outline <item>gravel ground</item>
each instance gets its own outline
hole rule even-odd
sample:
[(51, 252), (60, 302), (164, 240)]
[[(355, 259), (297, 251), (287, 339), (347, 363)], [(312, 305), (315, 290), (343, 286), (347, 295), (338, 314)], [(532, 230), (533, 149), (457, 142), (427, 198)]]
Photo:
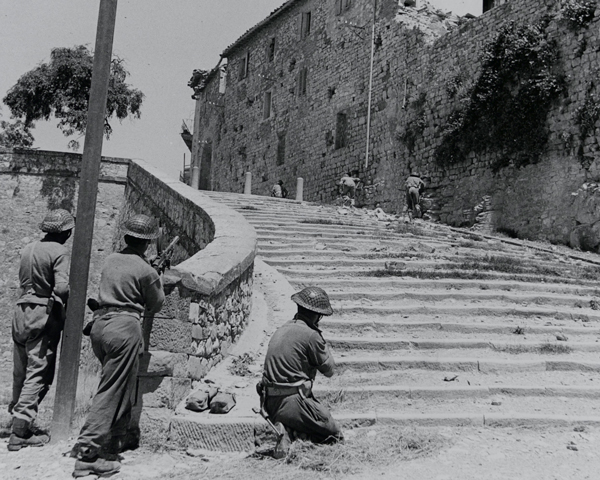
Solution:
[[(346, 474), (342, 477), (304, 469), (271, 459), (257, 460), (246, 455), (196, 451), (182, 452), (156, 452), (142, 449), (124, 454), (122, 472), (112, 477), (116, 480), (160, 479), (167, 478), (186, 480), (209, 478), (238, 480), (245, 479), (297, 479), (310, 477), (317, 479), (391, 479), (404, 478), (414, 480), (540, 480), (597, 479), (600, 466), (600, 429), (590, 427), (579, 433), (571, 428), (536, 429), (446, 428), (434, 430), (447, 439), (446, 446), (432, 455), (383, 467), (373, 464), (366, 464), (353, 474)], [(7, 439), (0, 439), (0, 471), (4, 480), (38, 479), (57, 480), (70, 478), (75, 460), (62, 455), (70, 449), (70, 444), (61, 443), (37, 449), (26, 448), (18, 452), (7, 452), (6, 447)]]

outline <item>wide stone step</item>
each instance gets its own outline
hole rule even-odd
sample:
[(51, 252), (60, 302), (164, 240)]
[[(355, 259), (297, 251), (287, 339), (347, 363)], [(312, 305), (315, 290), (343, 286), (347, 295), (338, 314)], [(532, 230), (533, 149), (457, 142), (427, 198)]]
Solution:
[[(323, 235), (316, 236), (312, 235), (299, 235), (292, 237), (274, 233), (275, 234), (259, 234), (258, 243), (259, 251), (264, 248), (267, 251), (279, 249), (299, 249), (299, 248), (312, 250), (319, 246), (319, 248), (337, 248), (340, 246), (351, 251), (369, 250), (374, 251), (385, 249), (389, 251), (401, 251), (412, 248), (413, 256), (416, 257), (431, 250), (426, 250), (423, 241), (409, 239), (399, 240), (388, 240), (370, 235), (365, 236)], [(446, 244), (427, 239), (427, 244), (431, 247), (438, 249), (446, 249), (451, 248)], [(414, 244), (414, 248), (410, 247)]]
[(422, 351), (417, 355), (383, 355), (379, 352), (361, 352), (361, 356), (356, 355), (336, 356), (336, 372), (343, 373), (347, 371), (358, 372), (375, 372), (385, 370), (404, 370), (411, 369), (462, 372), (500, 373), (507, 374), (517, 372), (538, 372), (555, 371), (600, 372), (600, 362), (595, 355), (555, 355), (551, 357), (526, 355), (514, 356), (493, 352), (489, 350), (472, 350), (472, 356), (465, 356), (465, 351), (444, 351), (442, 355), (433, 351), (430, 356), (424, 355)]
[(509, 386), (518, 390), (511, 390), (511, 395), (525, 395), (542, 394), (547, 386), (571, 388), (575, 389), (600, 388), (600, 376), (597, 371), (589, 370), (570, 371), (566, 374), (560, 370), (520, 370), (513, 369), (508, 376), (504, 370), (483, 372), (478, 370), (460, 371), (451, 368), (445, 369), (427, 369), (412, 368), (401, 370), (388, 369), (369, 371), (348, 369), (344, 370), (336, 370), (336, 374), (328, 379), (319, 374), (314, 385), (320, 388), (334, 390), (359, 387), (365, 388), (386, 386), (387, 387), (401, 386), (412, 389), (426, 388), (431, 389), (446, 389), (480, 387), (490, 389), (495, 392)]
[(485, 302), (489, 305), (498, 303), (509, 304), (519, 304), (525, 306), (532, 304), (548, 306), (552, 305), (559, 306), (566, 306), (572, 308), (584, 309), (592, 311), (592, 296), (584, 296), (552, 293), (554, 294), (515, 292), (508, 292), (489, 290), (457, 290), (435, 291), (431, 292), (410, 290), (380, 291), (353, 290), (344, 292), (332, 291), (328, 293), (329, 299), (343, 305), (351, 305), (357, 302), (369, 303), (376, 303), (380, 306), (386, 306), (394, 302), (404, 304), (408, 301), (416, 301), (430, 303), (435, 302), (471, 302), (476, 303)]
[[(464, 426), (487, 427), (557, 427), (564, 428), (600, 426), (600, 415), (594, 415), (594, 410), (583, 410), (582, 412), (540, 413), (539, 409), (533, 413), (509, 412), (494, 410), (484, 413), (471, 413), (467, 410), (457, 413), (446, 411), (441, 406), (436, 409), (432, 408), (425, 412), (413, 410), (401, 413), (384, 409), (378, 410), (373, 409), (367, 413), (334, 411), (335, 420), (345, 429), (361, 427), (405, 427), (410, 426), (439, 427), (460, 427)], [(219, 419), (181, 414), (173, 417), (169, 426), (170, 436), (170, 444), (179, 448), (198, 448), (202, 449), (234, 452), (239, 451), (250, 451), (254, 449), (254, 431), (267, 431), (269, 427), (257, 415), (237, 416), (231, 412), (226, 417), (221, 415)], [(580, 407), (587, 408), (591, 406), (588, 402)]]
[[(343, 266), (350, 265), (376, 267), (387, 270), (387, 265), (400, 275), (406, 270), (455, 270), (459, 272), (475, 272), (479, 275), (482, 270), (489, 274), (505, 275), (517, 278), (522, 275), (529, 276), (536, 276), (540, 279), (548, 277), (560, 280), (562, 278), (577, 280), (583, 277), (576, 272), (571, 272), (563, 268), (549, 267), (538, 262), (528, 261), (521, 259), (516, 260), (513, 268), (492, 268), (484, 261), (480, 262), (471, 258), (466, 259), (455, 255), (429, 255), (412, 253), (406, 254), (402, 252), (388, 254), (376, 252), (371, 253), (352, 251), (332, 251), (309, 249), (304, 249), (293, 252), (289, 251), (285, 253), (277, 252), (265, 252), (260, 255), (267, 262), (275, 266), (289, 267), (296, 265), (324, 265)], [(586, 278), (589, 282), (591, 278)]]
[(371, 220), (363, 217), (341, 218), (337, 218), (331, 219), (327, 213), (318, 214), (316, 215), (308, 213), (300, 215), (298, 213), (280, 214), (270, 214), (266, 212), (238, 209), (239, 212), (244, 214), (245, 218), (252, 224), (262, 225), (266, 227), (281, 226), (294, 226), (298, 225), (309, 226), (329, 226), (346, 228), (350, 226), (375, 230), (387, 228), (383, 224), (379, 225)]
[(566, 320), (592, 322), (600, 322), (600, 311), (583, 308), (571, 308), (559, 306), (552, 307), (534, 306), (491, 305), (487, 302), (483, 304), (446, 305), (428, 304), (416, 304), (412, 302), (405, 302), (388, 305), (352, 305), (346, 302), (334, 307), (336, 315), (371, 315), (389, 316), (396, 314), (403, 316), (430, 314), (432, 319), (436, 316), (442, 317), (447, 314), (453, 316), (520, 317), (526, 317), (535, 316), (558, 320)]
[(311, 268), (308, 264), (306, 268), (275, 266), (278, 270), (293, 282), (298, 278), (311, 277), (314, 283), (323, 279), (335, 280), (341, 277), (353, 277), (357, 279), (388, 278), (399, 279), (442, 280), (446, 279), (453, 280), (479, 280), (527, 282), (535, 283), (546, 282), (550, 284), (568, 284), (580, 286), (595, 286), (597, 281), (543, 275), (513, 274), (471, 270), (447, 269), (402, 269), (396, 272), (389, 272), (376, 266), (372, 267), (351, 267), (345, 266), (334, 269), (324, 265), (318, 265), (314, 262), (315, 267)]
[[(341, 228), (337, 229), (313, 229), (313, 231), (309, 231), (302, 229), (259, 229), (255, 228), (257, 231), (257, 237), (259, 241), (272, 240), (292, 240), (300, 238), (306, 238), (309, 234), (316, 238), (331, 239), (342, 239), (356, 241), (370, 241), (379, 242), (380, 245), (397, 246), (401, 246), (407, 239), (400, 235), (385, 231), (378, 233), (373, 233), (364, 231), (363, 233), (351, 232)], [(422, 237), (412, 237), (416, 240), (428, 240), (429, 237), (424, 236)]]
[[(260, 255), (266, 263), (275, 267), (290, 267), (304, 265), (319, 267), (336, 267), (355, 266), (385, 269), (387, 261), (398, 261), (395, 259), (376, 259), (350, 258), (347, 256), (339, 256), (339, 258), (331, 258), (331, 256), (327, 256), (323, 258), (308, 258), (299, 256), (296, 258), (269, 258)], [(430, 260), (401, 260), (406, 269), (431, 269), (438, 266), (443, 267), (448, 265), (448, 262), (435, 259)]]
[[(298, 238), (293, 240), (275, 241), (271, 240), (258, 242), (258, 249), (260, 253), (270, 252), (284, 254), (295, 254), (310, 251), (320, 251), (325, 253), (332, 251), (364, 252), (365, 255), (394, 256), (400, 255), (417, 257), (427, 255), (432, 255), (428, 252), (433, 248), (444, 251), (451, 248), (440, 242), (429, 241), (426, 246), (423, 242), (411, 242), (407, 240), (402, 246), (402, 248), (374, 247), (372, 241), (366, 241), (362, 238), (356, 239), (351, 242), (336, 240), (326, 240), (309, 238), (305, 239)], [(448, 255), (454, 254), (449, 251)]]
[(527, 292), (540, 292), (593, 297), (600, 296), (600, 290), (593, 284), (588, 286), (576, 284), (544, 283), (525, 282), (521, 283), (495, 279), (481, 280), (459, 279), (439, 279), (431, 280), (427, 279), (396, 277), (386, 277), (376, 278), (362, 277), (340, 278), (320, 278), (316, 279), (312, 276), (290, 278), (292, 285), (308, 286), (313, 285), (323, 287), (327, 292), (356, 290), (360, 289), (364, 291), (375, 290), (379, 291), (394, 290), (400, 290), (404, 291), (411, 290), (449, 290), (453, 291), (472, 290), (512, 291)]
[(319, 327), (329, 335), (350, 336), (379, 336), (388, 338), (394, 334), (409, 335), (414, 338), (424, 339), (447, 338), (449, 333), (459, 337), (466, 335), (489, 335), (490, 338), (507, 340), (511, 338), (520, 337), (524, 339), (530, 339), (540, 336), (555, 339), (557, 331), (567, 336), (569, 340), (578, 341), (591, 337), (596, 341), (600, 339), (600, 327), (590, 323), (574, 324), (582, 326), (573, 326), (572, 321), (548, 325), (539, 319), (526, 318), (506, 320), (502, 323), (494, 323), (492, 318), (487, 324), (484, 317), (456, 317), (453, 321), (446, 318), (432, 322), (426, 315), (424, 321), (407, 321), (381, 320), (377, 319), (371, 320), (357, 319), (351, 320), (334, 316), (321, 319)]
[(324, 402), (331, 410), (334, 416), (341, 414), (349, 414), (374, 413), (378, 415), (384, 415), (395, 412), (401, 412), (405, 415), (416, 415), (467, 414), (519, 416), (544, 415), (560, 416), (566, 419), (575, 417), (582, 414), (600, 415), (600, 408), (597, 398), (593, 398), (577, 396), (546, 396), (542, 399), (538, 396), (522, 396), (496, 395), (492, 398), (485, 396), (455, 397), (451, 399), (441, 397), (427, 396), (427, 391), (424, 396), (413, 398), (393, 397), (392, 395), (379, 397), (375, 395), (361, 398), (351, 397), (345, 401), (343, 394)]
[(517, 355), (523, 353), (551, 353), (600, 352), (600, 343), (595, 341), (574, 341), (562, 342), (555, 339), (510, 341), (505, 339), (473, 338), (454, 338), (450, 339), (436, 338), (431, 339), (415, 338), (383, 338), (362, 336), (358, 337), (338, 337), (326, 335), (326, 339), (332, 348), (341, 351), (371, 350), (392, 352), (396, 354), (406, 351), (437, 350), (442, 356), (446, 350), (483, 350), (488, 349), (494, 352), (499, 352)]
[[(435, 386), (403, 385), (379, 385), (334, 387), (322, 386), (314, 388), (314, 395), (324, 404), (359, 411), (363, 410), (365, 403), (371, 408), (375, 407), (393, 410), (393, 406), (404, 406), (406, 400), (420, 401), (420, 407), (428, 400), (439, 401), (461, 399), (493, 399), (502, 403), (503, 397), (550, 397), (600, 399), (600, 387), (580, 386), (548, 385), (544, 386), (506, 385), (481, 386), (475, 385), (456, 385), (452, 382), (443, 382), (449, 385)], [(538, 402), (546, 403), (546, 398), (542, 399), (538, 398)]]

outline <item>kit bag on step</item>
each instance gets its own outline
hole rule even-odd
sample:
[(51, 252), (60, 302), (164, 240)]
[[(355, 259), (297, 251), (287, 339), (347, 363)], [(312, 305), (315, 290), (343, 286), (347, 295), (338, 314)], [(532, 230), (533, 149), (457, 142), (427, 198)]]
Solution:
[(215, 414), (225, 414), (229, 412), (236, 404), (235, 395), (230, 393), (224, 392), (219, 392), (210, 402), (210, 413)]

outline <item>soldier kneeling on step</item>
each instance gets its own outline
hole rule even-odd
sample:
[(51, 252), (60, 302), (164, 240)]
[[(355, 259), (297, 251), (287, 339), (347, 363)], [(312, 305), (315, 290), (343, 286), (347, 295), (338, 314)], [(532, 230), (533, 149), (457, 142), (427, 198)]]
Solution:
[(332, 356), (318, 326), (319, 322), (324, 315), (332, 315), (333, 311), (326, 292), (318, 287), (308, 287), (290, 297), (298, 306), (298, 311), (293, 319), (279, 328), (273, 335), (269, 343), (265, 361), (262, 380), (257, 386), (264, 408), (280, 433), (281, 437), (275, 449), (274, 456), (279, 459), (286, 455), (293, 438), (305, 439), (318, 443), (333, 443), (343, 440), (343, 434), (328, 410), (316, 400), (312, 392), (312, 387), (317, 371), (328, 377), (333, 376), (335, 364)]

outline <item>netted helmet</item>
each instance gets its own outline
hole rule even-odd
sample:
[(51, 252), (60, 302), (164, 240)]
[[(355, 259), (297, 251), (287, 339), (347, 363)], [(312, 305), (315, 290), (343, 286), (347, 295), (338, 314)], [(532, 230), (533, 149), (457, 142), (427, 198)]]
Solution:
[(123, 235), (129, 235), (129, 236), (141, 239), (153, 239), (158, 237), (159, 231), (157, 222), (152, 218), (143, 214), (136, 214), (128, 219), (122, 226), (122, 231)]
[(333, 310), (330, 303), (327, 293), (322, 288), (313, 286), (305, 288), (299, 292), (295, 293), (291, 298), (295, 303), (311, 311), (328, 316), (333, 314)]
[(56, 209), (48, 212), (39, 226), (42, 231), (48, 233), (58, 233), (72, 229), (75, 225), (75, 219), (67, 210), (61, 209)]

